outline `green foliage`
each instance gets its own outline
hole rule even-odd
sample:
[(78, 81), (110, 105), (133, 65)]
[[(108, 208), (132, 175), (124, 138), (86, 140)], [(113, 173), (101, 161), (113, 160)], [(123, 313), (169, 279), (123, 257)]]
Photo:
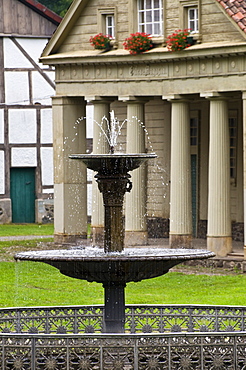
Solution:
[(71, 4), (73, 0), (40, 0), (38, 1), (47, 7), (51, 10), (63, 17)]

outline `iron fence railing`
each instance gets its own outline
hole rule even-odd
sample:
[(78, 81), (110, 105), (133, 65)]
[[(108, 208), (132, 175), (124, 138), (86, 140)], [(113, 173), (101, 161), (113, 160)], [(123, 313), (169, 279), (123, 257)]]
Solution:
[(246, 368), (246, 332), (242, 333), (185, 333), (141, 334), (97, 334), (69, 335), (4, 334), (0, 335), (0, 370), (20, 370), (24, 369), (35, 370), (114, 370), (233, 370)]
[[(246, 307), (240, 306), (212, 306), (190, 305), (127, 305), (125, 310), (126, 314), (126, 319), (125, 328), (127, 333), (157, 333), (180, 332), (237, 332), (246, 331)], [(103, 306), (95, 306), (32, 307), (22, 308), (6, 308), (0, 309), (0, 333), (61, 334), (102, 333)]]

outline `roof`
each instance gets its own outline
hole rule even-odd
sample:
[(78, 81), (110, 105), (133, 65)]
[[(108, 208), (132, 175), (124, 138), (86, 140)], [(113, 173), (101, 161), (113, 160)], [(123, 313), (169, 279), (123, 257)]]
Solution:
[(52, 11), (42, 4), (35, 0), (18, 0), (22, 3), (38, 13), (46, 18), (56, 25), (59, 25), (62, 19), (59, 15)]
[(219, 4), (223, 7), (225, 11), (239, 27), (242, 31), (246, 33), (246, 0), (217, 0)]

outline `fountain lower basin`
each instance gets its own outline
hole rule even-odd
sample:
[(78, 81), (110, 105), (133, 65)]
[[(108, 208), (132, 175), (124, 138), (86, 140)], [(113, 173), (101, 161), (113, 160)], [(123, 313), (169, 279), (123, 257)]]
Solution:
[(85, 249), (49, 250), (16, 253), (15, 260), (27, 260), (43, 262), (53, 266), (60, 270), (61, 273), (70, 277), (86, 280), (90, 282), (96, 282), (104, 284), (112, 283), (125, 285), (127, 283), (132, 281), (137, 282), (146, 279), (154, 278), (167, 273), (174, 266), (188, 260), (201, 259), (206, 259), (215, 255), (210, 251), (191, 249), (183, 249), (145, 248), (127, 248), (120, 252), (113, 252), (105, 253), (102, 248), (96, 248), (86, 247)]

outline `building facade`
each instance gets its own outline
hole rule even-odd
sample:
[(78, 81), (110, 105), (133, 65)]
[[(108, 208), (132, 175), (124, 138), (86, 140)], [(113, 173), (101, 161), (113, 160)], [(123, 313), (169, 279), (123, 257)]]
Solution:
[(55, 73), (53, 67), (44, 67), (39, 61), (39, 56), (62, 19), (35, 0), (0, 0), (1, 19), (0, 24), (0, 159), (0, 223), (15, 222), (19, 223), (40, 222), (50, 222), (53, 218), (53, 160), (52, 109), (50, 96), (54, 94), (55, 87), (54, 80)]
[[(130, 153), (153, 151), (158, 155), (158, 160), (148, 163), (148, 167), (132, 172), (133, 190), (126, 198), (125, 213), (126, 237), (128, 244), (145, 244), (148, 237), (169, 237), (171, 248), (180, 245), (189, 247), (193, 237), (207, 238), (207, 247), (219, 256), (226, 256), (232, 249), (232, 239), (243, 241), (244, 237), (245, 166), (243, 156), (245, 152), (246, 96), (245, 92), (246, 54), (246, 21), (245, 2), (193, 0), (163, 0), (93, 1), (74, 0), (68, 12), (44, 51), (41, 60), (46, 65), (56, 67), (56, 94), (53, 100), (53, 107), (55, 167), (55, 214), (55, 233), (58, 239), (86, 236), (86, 170), (82, 163), (75, 163), (68, 158), (69, 153), (86, 152), (85, 134), (86, 120), (77, 118), (84, 117), (87, 103), (94, 104), (94, 120), (99, 122), (113, 110), (120, 121), (127, 119), (119, 139), (119, 147)], [(123, 46), (123, 42), (130, 34), (138, 31), (150, 33), (155, 47), (143, 54), (131, 55)], [(190, 28), (195, 43), (181, 51), (170, 52), (166, 44), (168, 36), (176, 30)], [(90, 37), (101, 32), (113, 34), (110, 50), (94, 50), (89, 41)], [(103, 220), (101, 198), (95, 194), (92, 225), (95, 236), (100, 236)], [(93, 152), (103, 152), (107, 149), (99, 131), (98, 124), (94, 124)]]

